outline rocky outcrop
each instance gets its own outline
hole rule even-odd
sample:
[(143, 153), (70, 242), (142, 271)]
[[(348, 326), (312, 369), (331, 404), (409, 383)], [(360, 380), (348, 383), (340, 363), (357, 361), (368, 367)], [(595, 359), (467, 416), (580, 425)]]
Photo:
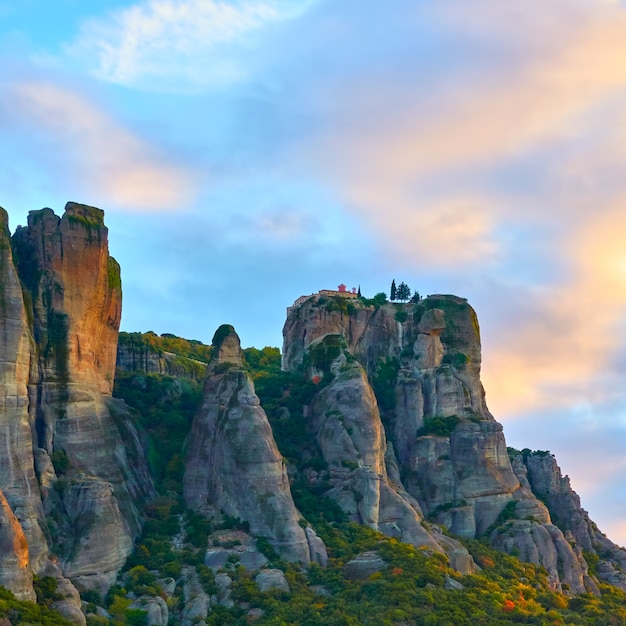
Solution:
[(193, 422), (187, 445), (187, 457), (184, 481), (184, 494), (188, 507), (209, 515), (222, 511), (249, 524), (251, 534), (267, 539), (278, 553), (287, 560), (309, 563), (312, 557), (311, 539), (299, 523), (302, 519), (293, 502), (285, 465), (276, 445), (269, 422), (256, 394), (250, 376), (241, 368), (242, 358), (239, 340), (232, 327), (219, 327), (213, 342), (215, 358), (210, 365), (202, 404)]
[[(555, 589), (566, 583), (572, 591), (594, 590), (584, 559), (552, 521), (549, 511), (512, 469), (501, 427), (489, 412), (480, 378), (481, 355), (479, 327), (475, 313), (463, 298), (437, 295), (409, 304), (371, 304), (362, 300), (337, 297), (324, 298), (318, 295), (301, 301), (289, 309), (283, 333), (283, 369), (323, 379), (325, 366), (333, 378), (326, 388), (318, 393), (309, 408), (309, 417), (334, 480), (332, 495), (351, 516), (376, 528), (382, 499), (376, 500), (385, 481), (380, 451), (386, 438), (391, 443), (393, 452), (387, 455), (386, 465), (397, 463), (395, 492), (416, 511), (418, 523), (422, 512), (457, 535), (468, 538), (489, 534), (495, 545), (548, 567)], [(380, 410), (381, 426), (373, 428)], [(358, 421), (369, 415), (366, 428)], [(359, 371), (366, 373), (376, 398), (365, 378)], [(333, 362), (343, 350), (344, 359)]]
[(290, 587), (283, 571), (276, 569), (264, 569), (256, 575), (255, 580), (261, 592), (266, 592), (272, 590), (277, 590), (286, 593), (290, 593)]
[(329, 470), (332, 488), (328, 493), (353, 520), (417, 546), (427, 546), (440, 551), (440, 548), (420, 523), (422, 517), (419, 504), (404, 491), (400, 484), (392, 484), (387, 473), (386, 458), (387, 446), (375, 396), (362, 367), (350, 356), (339, 335), (328, 335), (311, 345), (305, 358), (312, 379), (332, 379), (314, 397), (308, 409), (309, 427), (316, 438)]
[(573, 593), (583, 593), (588, 590), (585, 584), (587, 573), (586, 563), (576, 553), (559, 528), (550, 523), (540, 523), (532, 519), (524, 520), (516, 519), (495, 530), (490, 538), (494, 546), (507, 552), (517, 554), (521, 560), (545, 567), (548, 572), (549, 581), (553, 589), (560, 591), (567, 589)]
[(166, 602), (161, 597), (148, 596), (144, 595), (136, 599), (129, 607), (131, 609), (141, 610), (146, 612), (146, 620), (147, 626), (167, 626), (169, 618), (169, 611)]
[(593, 561), (598, 560), (593, 573), (601, 580), (626, 590), (626, 550), (610, 541), (598, 528), (581, 505), (579, 497), (571, 487), (569, 476), (563, 476), (554, 456), (544, 451), (532, 452), (528, 449), (518, 453), (513, 460), (513, 466), (522, 484), (528, 487), (538, 497), (547, 504), (552, 519), (565, 534), (570, 537), (570, 542), (583, 555), (597, 555)]
[(157, 337), (149, 332), (145, 335), (138, 333), (120, 333), (117, 350), (116, 368), (126, 372), (138, 372), (153, 373), (178, 378), (187, 378), (199, 382), (203, 382), (206, 372), (206, 363), (201, 361), (158, 349), (149, 342), (146, 338), (150, 336)]
[[(108, 255), (107, 232), (100, 209), (69, 202), (61, 219), (50, 209), (29, 212), (28, 226), (18, 228), (10, 241), (5, 211), (0, 211), (0, 332), (4, 340), (0, 344), (0, 438), (6, 451), (0, 463), (0, 484), (28, 542), (31, 571), (69, 576), (84, 587), (106, 590), (132, 548), (132, 540), (140, 529), (140, 504), (154, 492), (139, 439), (125, 407), (111, 398), (121, 306), (120, 266)], [(47, 560), (50, 547), (60, 558), (61, 571)], [(52, 542), (49, 547), (41, 528), (46, 527), (52, 531)]]

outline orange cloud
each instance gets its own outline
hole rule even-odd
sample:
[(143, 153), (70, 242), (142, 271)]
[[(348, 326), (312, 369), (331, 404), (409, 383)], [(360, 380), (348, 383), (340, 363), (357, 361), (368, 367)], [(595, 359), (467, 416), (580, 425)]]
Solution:
[(555, 253), (567, 257), (572, 274), (567, 282), (550, 286), (526, 296), (531, 302), (526, 302), (530, 315), (509, 326), (504, 321), (493, 343), (494, 347), (484, 360), (484, 379), (491, 409), (497, 414), (519, 414), (542, 407), (557, 407), (599, 400), (594, 394), (603, 394), (604, 388), (596, 382), (599, 377), (610, 377), (611, 362), (620, 348), (619, 326), (626, 314), (626, 249), (623, 238), (626, 224), (626, 194), (614, 203), (610, 211), (581, 220), (574, 232), (557, 245)]

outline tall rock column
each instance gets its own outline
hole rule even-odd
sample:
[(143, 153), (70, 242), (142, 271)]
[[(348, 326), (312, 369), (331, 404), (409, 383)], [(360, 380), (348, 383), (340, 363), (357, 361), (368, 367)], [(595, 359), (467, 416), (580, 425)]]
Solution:
[[(29, 212), (27, 227), (17, 229), (12, 242), (33, 339), (28, 382), (28, 414), (32, 430), (45, 510), (49, 515), (48, 523), (56, 537), (55, 549), (59, 554), (63, 572), (81, 586), (106, 590), (132, 549), (133, 537), (140, 531), (140, 503), (153, 492), (137, 435), (123, 406), (111, 399), (121, 307), (121, 284), (118, 264), (108, 254), (108, 232), (100, 209), (69, 202), (61, 219), (50, 209)], [(63, 489), (49, 489), (60, 476)]]
[(293, 502), (285, 465), (275, 442), (270, 425), (255, 393), (251, 378), (242, 368), (242, 356), (239, 339), (231, 325), (219, 327), (213, 340), (214, 360), (209, 366), (202, 405), (194, 419), (188, 440), (184, 492), (188, 507), (206, 514), (222, 511), (249, 524), (251, 534), (267, 539), (281, 556), (287, 560), (308, 563), (312, 560), (326, 561), (324, 545), (309, 526), (305, 530), (300, 524), (302, 517)]

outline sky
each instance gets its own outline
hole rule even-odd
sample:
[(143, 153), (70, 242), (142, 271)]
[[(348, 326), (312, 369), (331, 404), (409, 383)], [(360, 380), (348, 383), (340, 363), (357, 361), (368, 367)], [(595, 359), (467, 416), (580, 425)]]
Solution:
[(615, 542), (626, 545), (626, 391), (626, 6), (618, 0), (552, 0), (548, 3), (488, 0), (393, 1), (358, 0), (0, 0), (0, 151), (0, 204), (9, 212), (11, 229), (25, 223), (28, 211), (50, 206), (60, 215), (67, 200), (103, 208), (112, 253), (121, 264), (124, 295), (122, 330), (167, 332), (209, 343), (220, 323), (234, 324), (245, 346), (281, 346), (285, 309), (299, 296), (344, 283), (370, 297), (402, 281), (421, 294), (453, 293), (467, 298), (479, 315), (483, 347), (483, 378), (490, 410), (503, 425), (509, 446), (553, 451), (593, 519)]

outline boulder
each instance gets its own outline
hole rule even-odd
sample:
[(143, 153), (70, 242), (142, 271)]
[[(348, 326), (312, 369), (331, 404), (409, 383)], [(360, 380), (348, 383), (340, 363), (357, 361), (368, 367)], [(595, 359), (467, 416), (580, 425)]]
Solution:
[(266, 592), (274, 589), (288, 593), (290, 593), (290, 588), (284, 573), (280, 570), (276, 569), (264, 569), (256, 575), (255, 580), (261, 592)]

